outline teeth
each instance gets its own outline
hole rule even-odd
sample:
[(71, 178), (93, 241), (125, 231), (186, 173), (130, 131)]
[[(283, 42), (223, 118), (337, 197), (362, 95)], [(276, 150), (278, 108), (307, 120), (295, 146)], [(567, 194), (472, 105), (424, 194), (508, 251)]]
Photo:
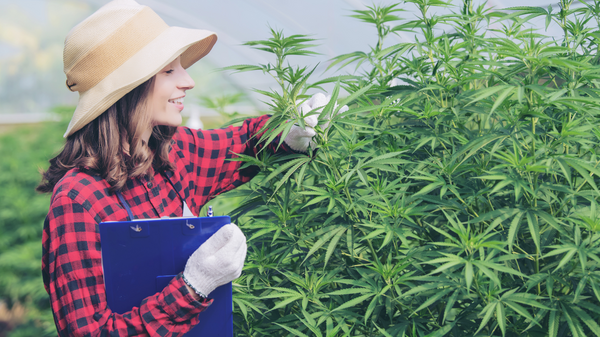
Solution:
[(169, 102), (176, 104), (183, 104), (184, 98), (182, 97), (183, 98), (173, 99), (169, 100)]

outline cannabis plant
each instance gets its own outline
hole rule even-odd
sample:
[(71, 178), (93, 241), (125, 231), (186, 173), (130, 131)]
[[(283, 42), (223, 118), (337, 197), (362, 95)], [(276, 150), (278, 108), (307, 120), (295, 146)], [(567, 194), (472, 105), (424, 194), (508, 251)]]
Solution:
[[(318, 82), (310, 81), (314, 69), (291, 66), (288, 56), (311, 55), (311, 38), (273, 30), (270, 39), (246, 43), (273, 55), (273, 63), (229, 67), (236, 71), (260, 71), (277, 79), (278, 88), (256, 88), (271, 104), (272, 117), (261, 139), (270, 142), (282, 131), (285, 135), (294, 124), (305, 127), (298, 106), (325, 83), (335, 83), (331, 102), (321, 110), (311, 111), (321, 119), (316, 144), (308, 153), (276, 157), (263, 152), (256, 158), (239, 156), (248, 165), (258, 165), (263, 172), (246, 187), (232, 193), (246, 199), (232, 214), (247, 235), (249, 248), (245, 269), (234, 289), (236, 335), (244, 336), (600, 336), (600, 212), (599, 107), (600, 81), (600, 3), (566, 0), (548, 8), (518, 7), (498, 12), (466, 0), (458, 6), (439, 0), (406, 0), (417, 8), (418, 17), (403, 18), (400, 4), (367, 7), (351, 16), (375, 26), (378, 38), (370, 48), (333, 58), (329, 66), (340, 75)], [(391, 45), (385, 38), (401, 32), (415, 40)], [(561, 39), (549, 39), (544, 30), (555, 24), (564, 31)], [(545, 18), (545, 27), (536, 30), (527, 28), (526, 22), (538, 17)], [(434, 7), (449, 7), (453, 14), (436, 16)], [(338, 113), (343, 104), (351, 109)]]

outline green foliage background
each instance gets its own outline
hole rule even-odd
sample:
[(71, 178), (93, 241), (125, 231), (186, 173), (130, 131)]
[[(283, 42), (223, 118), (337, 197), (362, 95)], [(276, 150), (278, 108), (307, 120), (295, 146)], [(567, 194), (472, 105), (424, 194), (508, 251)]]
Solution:
[[(354, 18), (374, 25), (379, 37), (367, 50), (334, 57), (331, 67), (343, 75), (316, 82), (310, 81), (314, 69), (291, 66), (288, 56), (311, 56), (312, 39), (273, 30), (271, 39), (248, 42), (248, 46), (273, 54), (273, 63), (228, 67), (235, 71), (260, 71), (275, 77), (280, 88), (257, 88), (271, 104), (272, 116), (264, 141), (305, 122), (295, 106), (328, 83), (335, 83), (331, 103), (316, 113), (321, 121), (316, 146), (308, 155), (240, 157), (248, 165), (258, 165), (263, 172), (247, 185), (217, 200), (219, 212), (243, 200), (231, 214), (247, 235), (249, 250), (243, 276), (234, 283), (235, 333), (240, 336), (600, 336), (600, 219), (598, 206), (600, 165), (598, 158), (600, 95), (600, 1), (579, 3), (563, 0), (553, 9), (522, 7), (496, 13), (465, 0), (459, 7), (438, 0), (410, 0), (402, 3), (418, 7), (419, 17), (401, 20), (401, 5), (375, 6), (354, 13)], [(60, 148), (65, 125), (51, 124), (0, 134), (0, 301), (13, 309), (18, 302), (27, 309), (10, 336), (53, 335), (55, 331), (40, 275), (41, 232), (49, 197), (32, 191), (39, 180), (38, 167), (46, 167), (48, 158)], [(563, 29), (563, 39), (549, 40), (542, 31), (524, 29), (524, 23), (538, 17)], [(388, 46), (385, 38), (398, 32), (419, 33), (416, 41)], [(450, 6), (455, 14), (440, 16), (434, 15), (437, 6)], [(348, 105), (351, 110), (338, 114), (342, 105)]]

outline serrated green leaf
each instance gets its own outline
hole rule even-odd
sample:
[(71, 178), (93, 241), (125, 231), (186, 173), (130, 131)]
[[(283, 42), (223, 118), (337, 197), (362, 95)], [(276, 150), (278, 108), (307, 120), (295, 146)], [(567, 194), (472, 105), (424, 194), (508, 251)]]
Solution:
[(363, 302), (367, 299), (375, 295), (373, 294), (367, 294), (365, 295), (364, 295), (346, 302), (332, 310), (332, 312), (338, 311), (355, 306), (356, 305)]

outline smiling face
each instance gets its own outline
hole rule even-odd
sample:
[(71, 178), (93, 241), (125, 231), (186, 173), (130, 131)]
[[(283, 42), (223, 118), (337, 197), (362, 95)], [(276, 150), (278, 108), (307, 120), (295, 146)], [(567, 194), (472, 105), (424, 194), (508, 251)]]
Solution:
[(179, 126), (182, 122), (181, 110), (185, 107), (183, 103), (186, 90), (192, 89), (195, 85), (195, 83), (182, 66), (179, 57), (172, 62), (155, 75), (154, 86), (148, 97), (148, 106), (152, 121), (152, 126), (162, 125), (169, 126)]

